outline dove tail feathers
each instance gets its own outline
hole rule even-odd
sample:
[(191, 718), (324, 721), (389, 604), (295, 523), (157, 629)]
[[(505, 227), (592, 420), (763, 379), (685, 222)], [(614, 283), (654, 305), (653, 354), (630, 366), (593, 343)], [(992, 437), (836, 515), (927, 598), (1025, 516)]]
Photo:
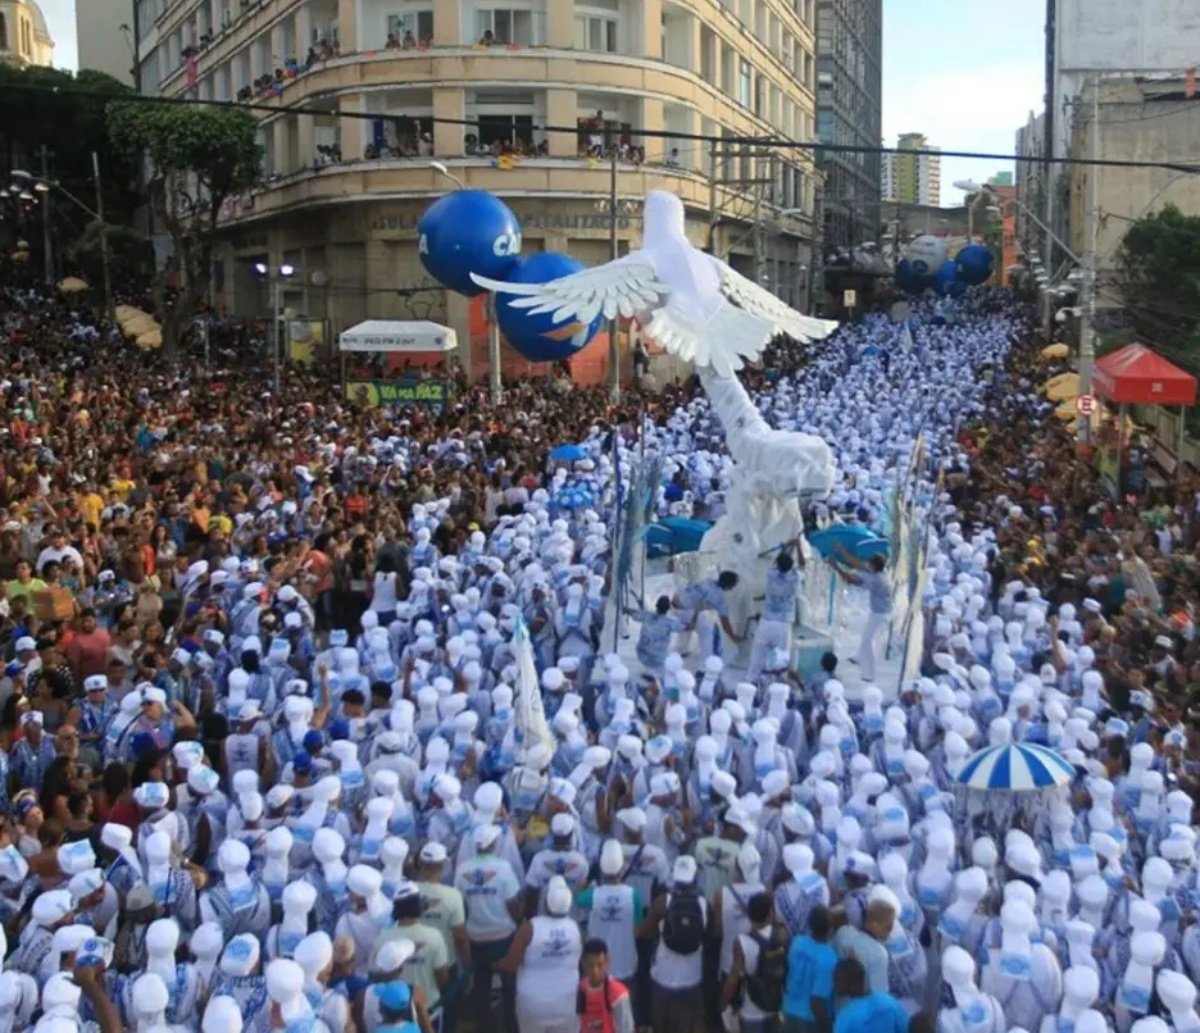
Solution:
[(743, 365), (743, 358), (756, 359), (773, 337), (773, 328), (770, 321), (723, 303), (708, 320), (700, 322), (689, 319), (670, 307), (660, 308), (654, 312), (646, 331), (651, 340), (670, 353), (691, 361), (698, 367), (710, 366), (719, 377), (732, 377)]
[(521, 294), (528, 295), (535, 294), (541, 291), (544, 285), (540, 284), (532, 284), (512, 283), (490, 279), (472, 272), (469, 277), (476, 285), (488, 291), (495, 293)]

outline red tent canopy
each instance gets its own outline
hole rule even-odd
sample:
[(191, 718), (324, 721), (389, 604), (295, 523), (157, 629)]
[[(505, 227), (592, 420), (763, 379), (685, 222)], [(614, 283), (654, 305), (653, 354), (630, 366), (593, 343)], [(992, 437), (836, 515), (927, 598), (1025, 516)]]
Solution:
[(1144, 345), (1132, 343), (1096, 361), (1092, 381), (1095, 393), (1113, 403), (1153, 404), (1174, 406), (1191, 405), (1196, 401), (1197, 385), (1196, 379)]

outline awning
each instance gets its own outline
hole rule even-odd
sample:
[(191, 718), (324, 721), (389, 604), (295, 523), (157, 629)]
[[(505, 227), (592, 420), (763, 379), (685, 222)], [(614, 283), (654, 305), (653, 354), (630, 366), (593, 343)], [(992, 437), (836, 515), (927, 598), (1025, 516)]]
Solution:
[(339, 350), (343, 352), (425, 352), (450, 352), (458, 346), (454, 329), (428, 321), (403, 321), (367, 320), (339, 334)]
[(1197, 383), (1194, 377), (1143, 345), (1134, 343), (1126, 346), (1098, 360), (1093, 373), (1092, 384), (1094, 392), (1112, 403), (1123, 404), (1149, 404), (1175, 406), (1191, 405), (1195, 403)]

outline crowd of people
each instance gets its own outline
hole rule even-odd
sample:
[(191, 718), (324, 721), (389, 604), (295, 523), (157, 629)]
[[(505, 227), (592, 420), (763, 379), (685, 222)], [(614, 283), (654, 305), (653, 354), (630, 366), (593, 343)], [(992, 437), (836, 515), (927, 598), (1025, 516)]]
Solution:
[[(1183, 479), (1156, 497), (1110, 499), (1036, 387), (1045, 374), (1029, 312), (1006, 292), (980, 291), (951, 305), (917, 302), (907, 324), (872, 315), (809, 347), (780, 347), (743, 380), (770, 422), (829, 440), (839, 467), (834, 490), (811, 517), (875, 525), (909, 475), (928, 527), (921, 607), (927, 628), (918, 678), (897, 679), (879, 653), (892, 602), (886, 571), (839, 556), (833, 566), (865, 628), (856, 656), (825, 655), (817, 672), (797, 672), (790, 649), (805, 572), (819, 560), (801, 539), (784, 545), (763, 586), (734, 570), (648, 599), (618, 619), (613, 542), (623, 503), (617, 467), (656, 457), (665, 465), (656, 510), (719, 517), (731, 470), (719, 426), (696, 384), (675, 384), (615, 407), (601, 392), (512, 384), (500, 409), (466, 387), (441, 411), (370, 409), (345, 402), (322, 370), (289, 369), (278, 398), (242, 369), (207, 377), (124, 349), (102, 324), (32, 286), (0, 286), (0, 649), (0, 812), (0, 1029), (186, 1031), (615, 1033), (960, 1031), (964, 1033), (1194, 1033), (1200, 960), (1194, 806), (1198, 728), (1190, 708), (1200, 663), (1194, 632), (1196, 486)], [(1052, 746), (1075, 772), (1068, 786), (1039, 793), (1033, 806), (965, 793), (955, 782), (974, 749), (1014, 741)], [(737, 590), (762, 601), (750, 627), (726, 603)], [(550, 449), (579, 442), (585, 458), (555, 464)], [(614, 620), (628, 636), (610, 653)]]

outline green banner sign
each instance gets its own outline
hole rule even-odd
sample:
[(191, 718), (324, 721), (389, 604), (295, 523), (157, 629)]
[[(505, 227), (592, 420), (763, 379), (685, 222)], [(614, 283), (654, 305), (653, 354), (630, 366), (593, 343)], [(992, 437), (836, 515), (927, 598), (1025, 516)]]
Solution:
[(375, 406), (388, 405), (417, 405), (440, 407), (446, 403), (449, 397), (449, 385), (441, 380), (404, 379), (400, 380), (353, 380), (346, 383), (346, 396), (349, 401)]

